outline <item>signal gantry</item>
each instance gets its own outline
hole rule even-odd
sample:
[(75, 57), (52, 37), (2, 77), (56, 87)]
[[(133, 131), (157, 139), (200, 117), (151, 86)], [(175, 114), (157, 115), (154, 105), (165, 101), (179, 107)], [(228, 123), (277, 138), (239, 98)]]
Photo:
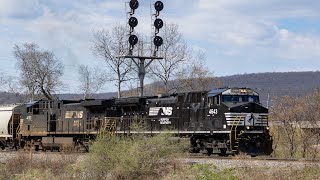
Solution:
[(157, 56), (157, 52), (159, 51), (159, 47), (164, 43), (162, 37), (158, 35), (160, 31), (160, 30), (164, 25), (164, 24), (163, 20), (159, 18), (160, 13), (163, 9), (164, 8), (164, 4), (160, 1), (156, 1), (153, 5), (155, 10), (155, 13), (151, 15), (155, 17), (153, 25), (154, 25), (153, 43), (154, 45), (153, 52), (151, 56), (134, 55), (134, 47), (139, 41), (138, 36), (135, 34), (134, 29), (138, 24), (138, 20), (134, 15), (139, 6), (139, 1), (137, 0), (130, 0), (129, 4), (130, 10), (129, 15), (128, 24), (130, 28), (129, 33), (129, 39), (128, 37), (129, 47), (128, 54), (123, 56), (119, 56), (119, 58), (124, 58), (131, 59), (137, 67), (137, 70), (140, 83), (139, 92), (139, 96), (143, 96), (144, 92), (143, 94), (144, 78), (146, 73), (145, 69), (155, 60), (160, 60), (164, 58), (162, 57)]

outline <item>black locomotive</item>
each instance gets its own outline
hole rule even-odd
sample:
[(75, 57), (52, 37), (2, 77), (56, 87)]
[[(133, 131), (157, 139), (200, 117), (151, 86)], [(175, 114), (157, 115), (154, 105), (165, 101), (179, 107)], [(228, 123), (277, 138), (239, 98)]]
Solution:
[[(87, 150), (87, 142), (96, 138), (96, 136), (102, 133), (107, 133), (121, 135), (130, 135), (136, 133), (142, 133), (150, 135), (164, 132), (171, 133), (177, 137), (190, 138), (191, 146), (191, 150), (194, 152), (204, 151), (209, 154), (216, 153), (223, 155), (234, 153), (242, 152), (254, 155), (260, 155), (264, 154), (268, 155), (272, 153), (272, 138), (269, 133), (268, 120), (268, 109), (262, 106), (259, 102), (259, 95), (251, 89), (247, 88), (223, 88), (210, 91), (188, 92), (166, 95), (153, 96), (103, 99), (96, 99), (76, 101), (51, 101), (43, 100), (35, 101), (18, 106), (14, 110), (14, 116), (12, 125), (13, 133), (21, 147), (49, 150), (74, 147)], [(137, 124), (141, 125), (142, 129), (135, 128)]]

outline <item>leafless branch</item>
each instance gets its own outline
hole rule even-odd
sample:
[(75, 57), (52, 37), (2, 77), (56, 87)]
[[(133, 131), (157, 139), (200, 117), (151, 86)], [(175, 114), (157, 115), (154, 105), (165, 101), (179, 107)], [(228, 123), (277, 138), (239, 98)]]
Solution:
[(150, 72), (158, 79), (162, 81), (165, 86), (165, 92), (168, 93), (169, 91), (169, 81), (175, 78), (178, 71), (180, 71), (182, 63), (188, 60), (190, 55), (187, 45), (183, 38), (182, 34), (178, 31), (178, 26), (175, 24), (167, 24), (169, 25), (165, 25), (162, 31), (162, 35), (164, 39), (164, 42), (161, 48), (161, 53), (164, 59), (163, 60), (155, 61), (150, 67)]
[(60, 79), (63, 73), (64, 66), (55, 56), (52, 52), (44, 50), (39, 49), (38, 45), (34, 43), (26, 43), (21, 46), (15, 44), (13, 52), (17, 60), (17, 65), (20, 71), (20, 77), (21, 75), (20, 81), (21, 85), (22, 85), (28, 89), (28, 94), (32, 95), (32, 99), (36, 95), (41, 95), (40, 98), (46, 98), (50, 100), (54, 100), (53, 93), (61, 87), (62, 83)]
[(104, 60), (112, 73), (113, 77), (109, 79), (116, 81), (116, 85), (118, 88), (118, 97), (121, 97), (121, 86), (123, 82), (127, 80), (127, 76), (132, 70), (132, 61), (119, 57), (125, 55), (126, 55), (128, 49), (127, 46), (127, 31), (125, 27), (121, 25), (117, 25), (113, 27), (111, 32), (105, 30), (97, 31), (93, 32), (93, 53), (97, 56)]

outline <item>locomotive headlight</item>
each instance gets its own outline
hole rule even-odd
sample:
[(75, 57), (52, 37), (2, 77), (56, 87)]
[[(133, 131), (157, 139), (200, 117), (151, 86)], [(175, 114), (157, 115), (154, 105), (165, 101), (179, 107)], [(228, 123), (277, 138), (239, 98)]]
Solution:
[(246, 126), (246, 129), (249, 130), (250, 130), (250, 126)]
[(269, 130), (269, 127), (267, 125), (266, 130)]

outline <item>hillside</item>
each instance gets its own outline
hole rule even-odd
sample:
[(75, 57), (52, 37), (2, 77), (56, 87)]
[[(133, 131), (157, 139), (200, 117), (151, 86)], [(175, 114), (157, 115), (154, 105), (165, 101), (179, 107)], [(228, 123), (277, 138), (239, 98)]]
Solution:
[[(315, 89), (320, 88), (320, 71), (314, 72), (288, 72), (278, 73), (280, 72), (266, 73), (242, 74), (229, 76), (219, 77), (219, 80), (222, 82), (223, 86), (234, 87), (249, 87), (255, 90), (260, 94), (261, 98), (260, 97), (261, 101), (265, 106), (268, 98), (268, 93), (271, 99), (273, 96), (280, 97), (285, 95), (296, 96), (301, 96)], [(0, 92), (0, 104), (14, 103), (18, 101), (14, 94), (4, 92)], [(81, 98), (81, 95), (73, 94), (63, 94), (59, 95), (61, 99), (77, 99)], [(108, 93), (95, 94), (95, 98), (107, 98), (111, 97), (116, 96), (116, 93), (112, 92)]]
[(287, 95), (292, 96), (302, 96), (307, 93), (315, 89), (320, 88), (320, 71), (314, 72), (295, 72), (273, 73), (265, 73), (247, 74), (228, 76), (218, 78), (222, 82), (224, 86), (235, 87), (249, 87), (254, 89), (260, 94), (262, 103), (266, 105), (267, 98), (269, 93), (270, 98), (275, 96), (279, 97)]

